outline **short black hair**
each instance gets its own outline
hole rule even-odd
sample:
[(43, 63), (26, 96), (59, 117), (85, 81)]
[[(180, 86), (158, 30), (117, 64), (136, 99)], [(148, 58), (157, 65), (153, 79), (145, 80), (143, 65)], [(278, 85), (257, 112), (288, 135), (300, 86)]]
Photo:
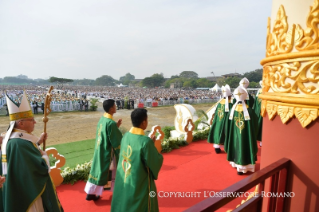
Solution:
[(114, 106), (114, 102), (116, 102), (112, 99), (107, 99), (109, 100), (105, 100), (103, 103), (103, 105), (104, 111), (108, 113), (111, 107), (112, 108)]
[(139, 127), (143, 121), (147, 119), (147, 110), (143, 108), (139, 108), (135, 109), (131, 114), (131, 118), (132, 124), (134, 127)]

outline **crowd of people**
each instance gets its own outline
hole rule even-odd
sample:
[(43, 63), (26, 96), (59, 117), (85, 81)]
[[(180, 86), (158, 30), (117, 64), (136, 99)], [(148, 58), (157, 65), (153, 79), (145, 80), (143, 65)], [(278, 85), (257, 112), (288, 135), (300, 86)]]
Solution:
[[(167, 102), (167, 104), (181, 103), (185, 103), (187, 101), (197, 101), (198, 104), (204, 100), (215, 100), (221, 97), (221, 91), (201, 90), (187, 90), (177, 89), (155, 88), (148, 89), (142, 88), (116, 87), (94, 86), (69, 86), (65, 85), (62, 90), (53, 89), (51, 107), (52, 111), (63, 111), (86, 110), (90, 109), (90, 98), (100, 98), (102, 103), (106, 99), (115, 99), (118, 109), (124, 109), (124, 100), (128, 102), (126, 109), (132, 109), (136, 107), (138, 103), (142, 103), (146, 106), (151, 107), (154, 101), (159, 102), (159, 105), (163, 105), (163, 102)], [(0, 108), (6, 106), (5, 93), (14, 101), (18, 103), (20, 102), (23, 94), (23, 90), (25, 90), (28, 96), (32, 108), (34, 108), (34, 113), (43, 112), (45, 96), (49, 87), (37, 86), (30, 86), (0, 85)]]

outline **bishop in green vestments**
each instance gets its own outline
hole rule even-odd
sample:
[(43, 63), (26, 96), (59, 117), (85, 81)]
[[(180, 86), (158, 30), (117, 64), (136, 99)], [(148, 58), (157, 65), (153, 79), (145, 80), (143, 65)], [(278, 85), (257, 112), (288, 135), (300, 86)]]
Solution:
[(9, 129), (4, 137), (1, 152), (2, 150), (2, 172), (6, 179), (2, 189), (3, 201), (3, 211), (8, 212), (16, 212), (20, 211), (37, 212), (41, 211), (48, 212), (62, 212), (63, 209), (58, 199), (54, 185), (51, 180), (49, 159), (45, 151), (42, 151), (39, 146), (47, 137), (47, 133), (42, 133), (41, 137), (38, 138), (32, 134), (36, 123), (35, 121), (25, 92), (24, 91), (20, 106), (15, 103), (7, 96), (7, 102), (11, 121)]
[[(261, 103), (262, 101), (259, 97), (258, 99), (258, 95), (262, 93), (261, 89), (259, 89), (256, 95), (256, 97), (254, 107), (253, 109), (257, 117), (258, 124), (257, 127), (257, 140), (260, 141), (260, 146), (262, 146), (262, 129), (263, 117), (261, 115)], [(262, 86), (262, 81), (260, 81), (260, 85)]]
[(226, 122), (229, 122), (229, 109), (231, 109), (233, 104), (229, 101), (231, 101), (231, 91), (229, 85), (226, 85), (221, 87), (224, 99), (221, 100), (218, 104), (217, 108), (216, 108), (212, 126), (211, 126), (207, 141), (214, 144), (215, 151), (217, 154), (221, 152), (220, 145), (224, 145), (225, 137), (226, 132), (225, 129)]
[[(15, 129), (11, 136), (7, 146), (6, 156), (8, 165), (7, 168), (6, 182), (3, 189), (4, 197), (4, 211), (40, 211), (41, 204), (44, 210), (44, 211), (57, 212), (63, 211), (57, 196), (54, 185), (51, 180), (49, 173), (49, 165), (43, 157), (36, 144), (37, 138), (32, 139), (34, 136), (22, 130)], [(34, 204), (40, 196), (42, 198), (42, 202)]]
[(125, 134), (122, 140), (120, 156), (116, 174), (115, 187), (112, 199), (111, 210), (113, 212), (134, 212), (155, 211), (159, 211), (155, 181), (157, 178), (163, 162), (163, 157), (157, 150), (154, 144), (155, 138), (150, 138), (144, 135), (144, 131), (147, 126), (147, 111), (144, 109), (136, 109), (131, 113), (131, 118), (133, 126), (130, 131)]
[[(117, 164), (119, 158), (120, 146), (122, 137), (122, 133), (120, 132), (119, 127), (122, 121), (120, 118), (117, 123), (113, 119), (113, 115), (116, 111), (115, 101), (111, 99), (103, 101), (103, 106), (105, 113), (100, 119), (97, 126), (96, 139), (94, 154), (91, 168), (87, 183), (85, 187), (85, 191), (87, 194), (86, 200), (97, 200), (101, 195), (105, 185), (107, 184), (111, 175), (110, 168), (111, 163)], [(115, 180), (115, 167), (113, 173), (113, 177)]]
[(248, 171), (255, 172), (255, 162), (257, 159), (257, 151), (258, 151), (256, 138), (256, 132), (257, 118), (255, 114), (248, 105), (246, 105), (244, 100), (246, 99), (247, 93), (246, 89), (240, 86), (234, 91), (234, 95), (237, 101), (233, 107), (229, 115), (230, 122), (227, 123), (226, 128), (228, 134), (226, 134), (226, 139), (224, 147), (227, 154), (227, 159), (233, 167), (236, 167), (239, 175), (240, 175)]

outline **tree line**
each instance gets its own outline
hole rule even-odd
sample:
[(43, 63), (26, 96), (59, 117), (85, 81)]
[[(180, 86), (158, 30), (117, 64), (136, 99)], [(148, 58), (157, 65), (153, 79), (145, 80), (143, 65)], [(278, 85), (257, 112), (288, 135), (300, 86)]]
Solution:
[(174, 85), (174, 88), (199, 88), (197, 87), (205, 88), (209, 88), (213, 87), (216, 83), (220, 86), (227, 84), (231, 87), (234, 88), (238, 86), (240, 80), (245, 77), (250, 81), (249, 88), (256, 88), (260, 87), (259, 82), (262, 78), (262, 69), (256, 69), (256, 70), (244, 73), (242, 76), (235, 76), (226, 78), (220, 77), (213, 81), (211, 81), (206, 78), (199, 78), (197, 73), (193, 71), (184, 71), (177, 75), (173, 75), (169, 78), (165, 79), (162, 73), (156, 73), (149, 77), (145, 77), (144, 79), (140, 80), (136, 80), (134, 75), (128, 73), (120, 77), (118, 81), (112, 77), (108, 75), (104, 75), (95, 79), (69, 79), (65, 78), (51, 77), (47, 80), (41, 79), (35, 79), (35, 80), (27, 78), (12, 77), (8, 77), (0, 78), (0, 84), (27, 84), (42, 85), (54, 83), (57, 83), (59, 88), (62, 88), (64, 84), (73, 85), (100, 86), (114, 86), (120, 84), (141, 87), (153, 88), (156, 87), (164, 87), (168, 88), (172, 85)]

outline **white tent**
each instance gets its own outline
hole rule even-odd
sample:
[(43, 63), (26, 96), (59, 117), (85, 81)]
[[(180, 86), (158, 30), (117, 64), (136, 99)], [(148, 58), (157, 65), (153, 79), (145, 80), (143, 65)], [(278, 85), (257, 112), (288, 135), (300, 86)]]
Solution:
[(217, 92), (221, 91), (221, 88), (217, 85), (219, 84), (215, 84), (215, 86), (209, 90)]

